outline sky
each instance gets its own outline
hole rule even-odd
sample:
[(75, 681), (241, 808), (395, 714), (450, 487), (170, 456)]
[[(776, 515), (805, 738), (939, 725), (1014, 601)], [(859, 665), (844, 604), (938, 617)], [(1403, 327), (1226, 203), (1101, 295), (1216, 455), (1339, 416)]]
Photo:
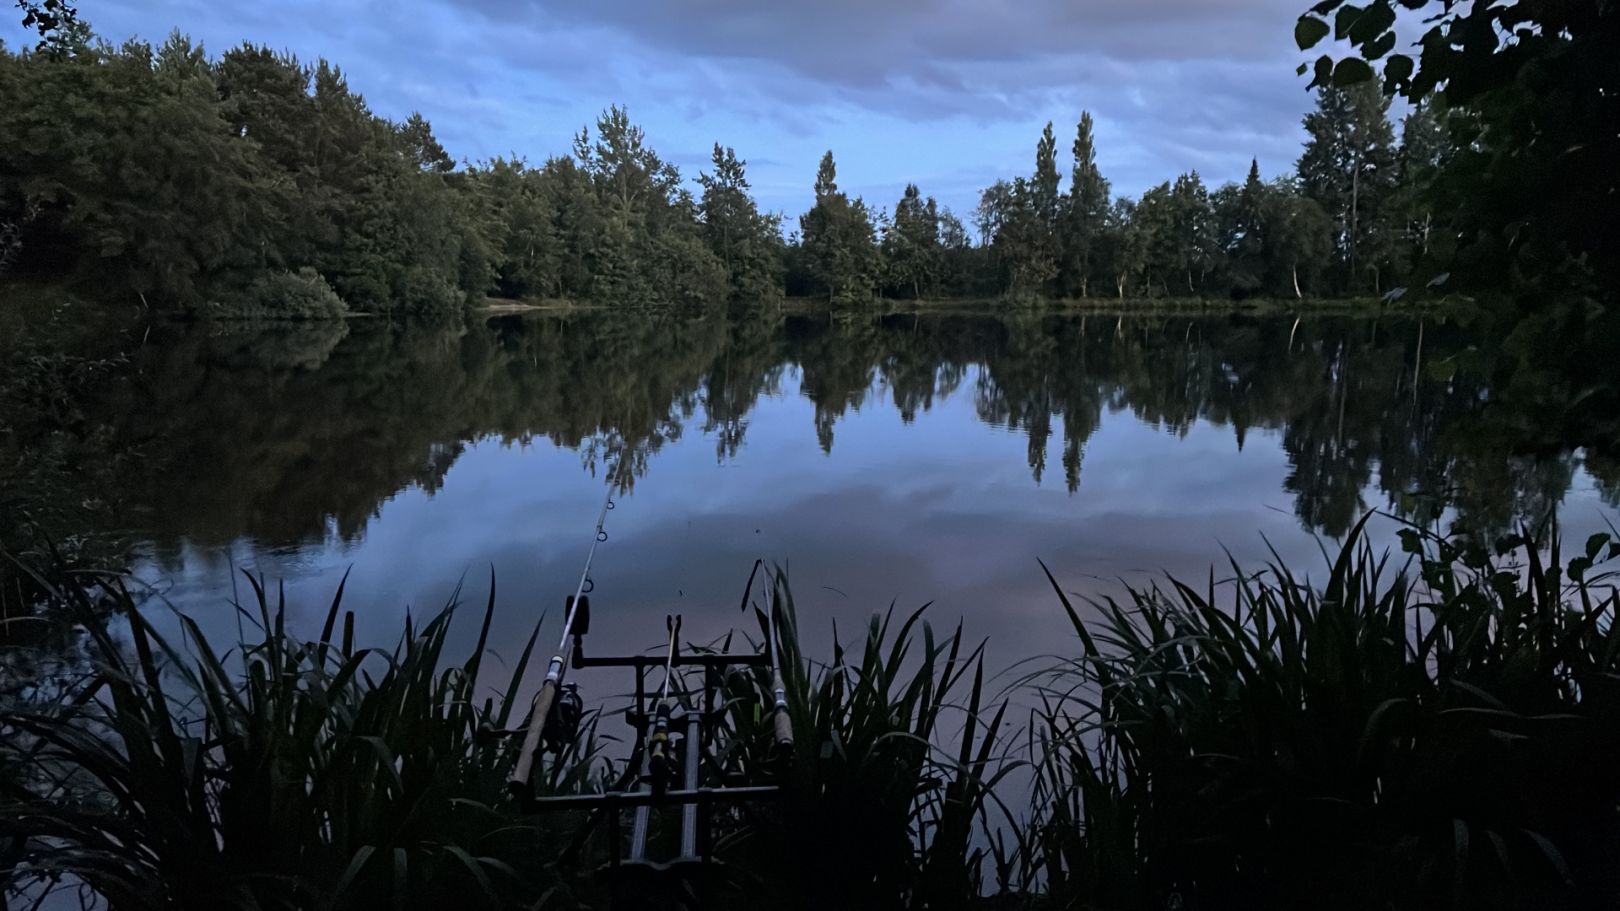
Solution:
[[(660, 154), (695, 179), (716, 140), (737, 150), (763, 207), (795, 216), (809, 206), (817, 161), (826, 149), (835, 151), (841, 188), (890, 210), (910, 181), (966, 218), (984, 185), (1033, 170), (1034, 145), (1045, 122), (1054, 121), (1063, 171), (1081, 110), (1094, 114), (1100, 166), (1118, 194), (1134, 195), (1185, 170), (1197, 169), (1211, 185), (1242, 179), (1253, 156), (1268, 177), (1291, 170), (1302, 142), (1301, 118), (1312, 103), (1291, 34), (1302, 0), (548, 0), (79, 0), (80, 11), (102, 38), (160, 41), (177, 28), (216, 54), (246, 40), (339, 64), (377, 113), (397, 120), (419, 110), (458, 160), (516, 155), (537, 162), (567, 152), (572, 135), (610, 104), (624, 104)], [(23, 35), (9, 20), (0, 34), (13, 47)]]

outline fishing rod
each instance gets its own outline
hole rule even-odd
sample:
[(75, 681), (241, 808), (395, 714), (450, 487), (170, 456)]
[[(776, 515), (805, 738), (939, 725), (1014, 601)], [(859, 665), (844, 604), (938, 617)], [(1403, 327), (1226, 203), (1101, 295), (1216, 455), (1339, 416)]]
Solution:
[[(674, 669), (681, 619), (679, 615), (669, 615), (666, 620), (669, 635), (664, 678), (643, 764), (643, 777), (648, 781), (651, 793), (661, 797), (667, 790), (674, 762), (669, 754), (669, 732), (672, 709), (669, 700), (670, 685), (674, 676)], [(633, 862), (645, 858), (651, 815), (651, 805), (637, 806), (633, 819), (629, 857)]]
[[(768, 596), (767, 610), (758, 612), (764, 624), (767, 644), (773, 695), (773, 710), (774, 744), (777, 750), (784, 753), (790, 750), (793, 745), (792, 725), (785, 690), (778, 649), (779, 635), (777, 621), (779, 602), (774, 588)], [(741, 605), (744, 612), (748, 610), (750, 593), (755, 578), (764, 561), (756, 559), (748, 580)]]
[(773, 712), (774, 720), (775, 745), (780, 752), (788, 752), (793, 747), (793, 733), (778, 652), (778, 639), (777, 616), (780, 601), (773, 590), (767, 617), (767, 636), (769, 648), (774, 704)]
[(678, 637), (682, 622), (679, 615), (668, 616), (666, 622), (669, 633), (669, 638), (664, 677), (649, 747), (650, 765), (654, 793), (661, 793), (667, 786), (672, 759), (669, 754), (669, 732), (672, 706), (669, 700), (670, 685), (674, 676), (674, 666)]
[(608, 511), (613, 510), (613, 474), (609, 471), (609, 482), (595, 526), (592, 539), (575, 593), (568, 601), (564, 627), (557, 651), (551, 659), (546, 676), (532, 703), (529, 722), (515, 766), (507, 784), (510, 790), (521, 791), (529, 787), (534, 763), (538, 754), (547, 720), (567, 669), (569, 640), (590, 582), (590, 572), (597, 546), (608, 538), (604, 527)]

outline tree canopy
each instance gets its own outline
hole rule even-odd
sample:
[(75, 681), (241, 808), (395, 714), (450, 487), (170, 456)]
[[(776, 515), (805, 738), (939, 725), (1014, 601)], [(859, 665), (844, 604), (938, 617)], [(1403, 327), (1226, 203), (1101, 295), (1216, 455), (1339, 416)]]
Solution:
[[(1037, 137), (1032, 171), (995, 181), (983, 191), (968, 227), (914, 182), (888, 213), (840, 189), (832, 151), (820, 161), (812, 207), (790, 222), (754, 201), (744, 158), (716, 141), (709, 167), (690, 180), (655, 150), (624, 108), (613, 106), (577, 134), (570, 153), (543, 160), (459, 161), (418, 112), (398, 123), (375, 113), (337, 65), (246, 44), (212, 58), (179, 32), (159, 46), (99, 42), (65, 0), (20, 3), (38, 46), (0, 50), (0, 270), (72, 277), (168, 310), (221, 315), (265, 309), (268, 290), (319, 280), (351, 311), (448, 314), (487, 297), (583, 299), (606, 305), (752, 310), (793, 294), (859, 307), (881, 298), (996, 297), (1019, 302), (1098, 296), (1195, 298), (1397, 296), (1423, 290), (1483, 287), (1525, 296), (1583, 294), (1612, 304), (1620, 279), (1620, 206), (1595, 202), (1620, 198), (1620, 99), (1614, 11), (1601, 3), (1551, 9), (1521, 1), (1477, 7), (1401, 0), (1409, 8), (1437, 7), (1414, 56), (1396, 53), (1391, 0), (1356, 6), (1323, 0), (1296, 24), (1302, 49), (1334, 35), (1355, 52), (1314, 62), (1315, 109), (1303, 119), (1307, 140), (1291, 170), (1269, 175), (1256, 160), (1243, 183), (1212, 187), (1191, 170), (1131, 198), (1116, 196), (1102, 169), (1095, 119), (1081, 111), (1064, 164), (1052, 122)], [(1391, 122), (1390, 95), (1406, 97), (1405, 119)]]

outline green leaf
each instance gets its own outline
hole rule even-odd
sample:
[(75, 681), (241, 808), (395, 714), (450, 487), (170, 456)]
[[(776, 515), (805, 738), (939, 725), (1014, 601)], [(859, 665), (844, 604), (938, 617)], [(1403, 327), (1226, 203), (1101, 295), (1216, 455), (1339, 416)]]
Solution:
[(1568, 565), (1567, 574), (1570, 580), (1577, 582), (1582, 581), (1587, 570), (1591, 568), (1593, 562), (1589, 557), (1581, 556), (1572, 559)]
[(1351, 30), (1365, 12), (1365, 8), (1353, 5), (1344, 5), (1338, 9), (1334, 19), (1334, 36), (1336, 40), (1345, 40), (1349, 38)]
[(1296, 75), (1304, 75), (1308, 68), (1308, 64), (1302, 63), (1296, 68)]
[(1414, 62), (1411, 57), (1403, 54), (1394, 54), (1388, 58), (1384, 66), (1384, 71), (1387, 85), (1400, 86), (1409, 81), (1415, 68)]
[(1415, 555), (1419, 555), (1423, 553), (1422, 538), (1419, 532), (1413, 529), (1402, 529), (1397, 533), (1401, 542), (1403, 552)]
[(1363, 46), (1363, 58), (1370, 60), (1377, 60), (1385, 55), (1394, 48), (1397, 38), (1393, 31), (1386, 31), (1380, 36)]
[(1318, 18), (1309, 15), (1300, 17), (1296, 24), (1295, 33), (1295, 39), (1298, 46), (1301, 50), (1309, 49), (1321, 41), (1330, 31), (1329, 24)]
[(1312, 7), (1312, 12), (1321, 15), (1325, 15), (1331, 12), (1342, 4), (1344, 0), (1322, 0)]
[(1395, 21), (1395, 13), (1387, 0), (1375, 0), (1351, 23), (1348, 34), (1349, 40), (1358, 45), (1365, 45), (1378, 39), (1389, 32)]
[(1316, 60), (1314, 66), (1314, 77), (1308, 88), (1324, 87), (1330, 85), (1333, 68), (1333, 59), (1327, 55), (1323, 55)]
[(1346, 87), (1370, 80), (1373, 76), (1372, 68), (1366, 61), (1355, 57), (1342, 59), (1334, 68), (1332, 74), (1332, 84), (1337, 87)]
[(1599, 554), (1609, 542), (1610, 536), (1606, 533), (1601, 532), (1591, 535), (1587, 540), (1585, 549), (1586, 555), (1589, 560), (1596, 560)]

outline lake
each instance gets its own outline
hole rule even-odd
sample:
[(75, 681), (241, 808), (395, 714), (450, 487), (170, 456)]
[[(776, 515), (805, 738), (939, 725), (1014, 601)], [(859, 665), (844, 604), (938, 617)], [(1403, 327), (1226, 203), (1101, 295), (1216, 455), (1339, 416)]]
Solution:
[[(755, 558), (786, 566), (813, 654), (835, 624), (848, 639), (874, 610), (931, 603), (932, 622), (989, 640), (992, 667), (1073, 649), (1073, 636), (1038, 561), (1074, 592), (1100, 596), (1171, 573), (1195, 580), (1231, 575), (1225, 552), (1254, 565), (1271, 553), (1319, 575), (1320, 541), (1343, 535), (1367, 508), (1497, 535), (1558, 505), (1567, 536), (1578, 541), (1613, 514), (1620, 471), (1575, 449), (1523, 454), (1500, 433), (1491, 390), (1447, 367), (1471, 341), (1434, 321), (1277, 316), (1162, 317), (989, 315), (791, 316), (746, 322), (591, 311), (506, 315), (449, 326), (400, 325), (377, 319), (287, 326), (160, 325), (139, 338), (122, 380), (92, 406), (117, 473), (116, 496), (65, 476), (62, 499), (95, 504), (84, 521), (134, 547), (134, 573), (151, 592), (227, 636), (236, 631), (230, 599), (247, 594), (242, 569), (284, 586), (291, 623), (314, 633), (342, 577), (361, 638), (386, 644), (399, 634), (403, 616), (434, 611), (457, 591), (480, 606), (497, 579), (496, 652), (512, 657), (546, 610), (545, 650), (556, 637), (557, 610), (575, 586), (611, 470), (622, 481), (592, 573), (598, 647), (649, 648), (661, 637), (666, 613), (682, 613), (691, 638), (704, 640), (739, 625), (738, 600)], [(1393, 543), (1394, 519), (1373, 522), (1379, 543)]]

